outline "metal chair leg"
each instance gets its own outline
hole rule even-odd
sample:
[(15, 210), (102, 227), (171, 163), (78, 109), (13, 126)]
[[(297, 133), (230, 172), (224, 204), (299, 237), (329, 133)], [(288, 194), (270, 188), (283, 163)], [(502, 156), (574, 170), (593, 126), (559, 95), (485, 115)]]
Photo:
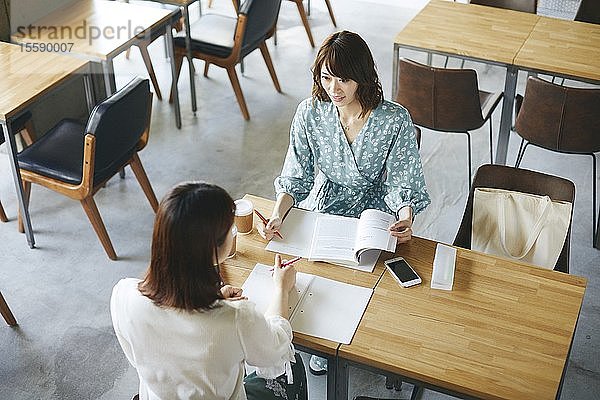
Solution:
[(492, 119), (490, 115), (489, 124), (489, 131), (490, 149), (490, 164), (493, 164), (493, 138)]
[(469, 191), (471, 186), (472, 181), (471, 162), (471, 140), (469, 132), (465, 132), (467, 136), (468, 142), (468, 158), (469, 184), (468, 183)]
[(597, 184), (596, 179), (597, 179), (596, 170), (597, 165), (596, 159), (596, 155), (592, 152), (593, 162), (593, 202), (592, 206), (593, 210), (593, 245), (596, 249), (598, 244), (597, 236), (598, 232), (598, 228), (596, 224), (596, 200), (597, 196), (596, 192), (597, 188)]
[(525, 139), (522, 138), (521, 142), (517, 156), (517, 158), (515, 163), (515, 167), (518, 169), (523, 158), (526, 148), (529, 144), (530, 143), (525, 143)]

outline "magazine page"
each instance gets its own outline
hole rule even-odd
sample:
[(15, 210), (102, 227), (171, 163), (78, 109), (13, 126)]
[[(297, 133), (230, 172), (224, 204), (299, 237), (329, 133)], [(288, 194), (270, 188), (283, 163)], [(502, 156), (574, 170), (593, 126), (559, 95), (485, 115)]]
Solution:
[(266, 245), (266, 250), (283, 254), (308, 258), (309, 256), (316, 220), (319, 215), (318, 213), (296, 208), (292, 208), (286, 217), (280, 231), (283, 240), (276, 236)]
[(392, 236), (388, 228), (395, 222), (394, 216), (379, 210), (370, 209), (363, 211), (358, 222), (356, 240), (354, 244), (355, 250), (355, 256), (358, 260), (362, 254), (367, 250), (376, 249), (394, 252), (396, 247), (396, 238)]
[(357, 265), (358, 263), (355, 257), (354, 243), (356, 239), (358, 220), (354, 218), (332, 215), (323, 214), (318, 217), (315, 226), (309, 260), (324, 261), (346, 265)]

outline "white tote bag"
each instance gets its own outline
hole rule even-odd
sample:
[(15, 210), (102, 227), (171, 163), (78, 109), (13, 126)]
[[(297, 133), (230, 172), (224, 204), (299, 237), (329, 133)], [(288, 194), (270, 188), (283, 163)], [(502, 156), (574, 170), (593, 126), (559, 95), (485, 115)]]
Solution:
[(572, 203), (563, 201), (553, 201), (547, 196), (542, 196), (500, 189), (488, 188), (476, 188), (474, 194), (471, 245), (471, 249), (486, 253), (515, 259), (548, 269), (553, 269), (562, 250), (570, 224)]

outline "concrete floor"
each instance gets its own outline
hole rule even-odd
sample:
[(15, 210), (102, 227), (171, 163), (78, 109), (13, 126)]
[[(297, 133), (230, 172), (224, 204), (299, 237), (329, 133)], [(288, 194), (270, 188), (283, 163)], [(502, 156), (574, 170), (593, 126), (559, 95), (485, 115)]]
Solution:
[[(0, 325), (0, 399), (129, 399), (137, 390), (137, 376), (121, 352), (112, 329), (108, 307), (111, 288), (122, 277), (140, 276), (147, 266), (153, 218), (151, 209), (130, 170), (124, 180), (113, 179), (95, 197), (119, 258), (115, 263), (107, 258), (79, 204), (40, 187), (32, 189), (31, 214), (38, 248), (30, 251), (23, 236), (17, 232), (15, 191), (9, 175), (5, 147), (0, 159), (0, 196), (11, 222), (0, 225), (0, 288), (20, 324), (16, 329)], [(248, 123), (242, 118), (224, 70), (212, 67), (209, 80), (197, 75), (198, 113), (192, 115), (186, 65), (179, 83), (184, 127), (177, 131), (171, 106), (165, 101), (154, 101), (150, 142), (140, 155), (158, 198), (177, 182), (194, 179), (209, 180), (226, 188), (235, 199), (249, 193), (273, 198), (272, 180), (280, 170), (288, 142), (288, 128), (297, 104), (310, 93), (310, 66), (316, 52), (309, 45), (293, 2), (282, 2), (277, 45), (268, 44), (284, 93), (276, 93), (258, 51), (247, 57), (241, 83), (252, 118)], [(521, 166), (563, 176), (574, 181), (577, 189), (571, 244), (571, 272), (589, 279), (564, 385), (563, 399), (600, 399), (600, 252), (592, 247), (591, 164), (589, 157), (557, 155), (531, 147)], [(459, 223), (467, 196), (466, 141), (463, 135), (445, 135), (424, 131), (420, 152), (433, 204), (416, 219), (416, 235), (451, 243)], [(386, 97), (391, 87), (392, 43), (394, 36), (427, 0), (332, 0), (339, 28), (358, 31), (369, 44), (377, 61)], [(400, 392), (385, 390), (382, 377), (352, 369), (350, 395), (365, 394), (407, 399), (409, 384)], [(310, 20), (317, 43), (334, 30), (322, 1), (313, 0)], [(137, 74), (146, 75), (140, 55), (134, 48), (130, 61), (120, 57), (115, 64), (118, 86)], [(497, 67), (466, 63), (478, 71), (481, 88), (501, 91), (505, 72)], [(163, 93), (169, 92), (170, 76), (160, 39), (150, 47)], [(473, 136), (474, 168), (489, 159), (486, 127)], [(309, 377), (310, 400), (324, 399), (325, 378)], [(513, 135), (510, 144), (508, 163), (514, 163), (518, 141)], [(216, 9), (229, 13), (230, 1), (214, 1)], [(440, 399), (448, 397), (427, 391), (423, 399)], [(402, 52), (406, 56), (425, 61), (425, 54)], [(525, 79), (520, 79), (519, 89), (522, 93)], [(203, 64), (197, 61), (196, 68), (201, 71)], [(498, 128), (499, 112), (493, 125)]]

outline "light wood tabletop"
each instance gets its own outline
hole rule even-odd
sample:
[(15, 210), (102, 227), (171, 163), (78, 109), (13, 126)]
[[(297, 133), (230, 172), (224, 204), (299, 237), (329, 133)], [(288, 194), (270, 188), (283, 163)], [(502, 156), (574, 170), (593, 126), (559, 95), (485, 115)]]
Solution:
[(410, 243), (399, 246), (397, 252), (411, 264), (424, 281), (421, 285), (402, 289), (386, 271), (377, 287), (357, 332), (351, 344), (340, 346), (338, 357), (381, 370), (402, 375), (444, 390), (483, 399), (555, 399), (568, 356), (586, 285), (584, 278), (528, 266), (523, 264), (458, 248), (453, 291), (431, 290), (430, 283), (436, 242), (415, 237)]
[[(247, 270), (246, 274), (237, 272), (232, 276), (227, 274), (222, 277), (230, 277), (235, 280), (229, 283), (241, 285), (257, 262), (272, 266), (275, 253), (265, 250), (267, 242), (258, 235), (255, 225), (259, 219), (255, 218), (252, 232), (246, 235), (237, 235), (237, 250), (236, 255), (224, 263), (223, 270), (228, 271), (228, 267), (234, 267), (236, 272), (240, 269)], [(365, 287), (374, 288), (384, 269), (383, 263), (378, 263), (375, 267), (373, 274), (345, 267), (322, 262), (314, 262), (303, 259), (294, 264), (298, 271), (324, 277), (342, 282)], [(340, 343), (313, 337), (298, 333), (294, 333), (294, 342), (303, 346), (325, 353), (334, 355)], [(251, 195), (247, 195), (243, 197), (253, 202), (254, 208), (266, 216), (270, 215), (274, 202), (266, 199)], [(294, 257), (282, 255), (284, 259), (290, 259)]]
[(88, 61), (77, 59), (54, 53), (34, 53), (26, 52), (18, 45), (0, 42), (0, 69), (2, 73), (0, 77), (0, 120), (5, 121), (14, 116), (40, 97), (67, 79), (78, 73), (88, 73)]
[(32, 23), (30, 27), (18, 27), (12, 37), (13, 42), (20, 43), (41, 43), (45, 44), (54, 43), (71, 45), (66, 52), (71, 53), (85, 55), (94, 60), (106, 60), (112, 58), (132, 45), (137, 35), (150, 30), (157, 26), (163, 25), (169, 21), (171, 14), (169, 10), (151, 7), (147, 7), (114, 1), (98, 0), (85, 0), (72, 3), (53, 12)]
[(600, 25), (545, 17), (540, 17), (530, 36), (525, 42), (515, 58), (515, 64), (520, 67), (560, 75), (564, 75), (578, 79), (591, 81), (596, 83), (600, 82)]
[(538, 15), (497, 8), (437, 0), (431, 0), (406, 26), (395, 38), (394, 43), (403, 47), (419, 49), (482, 60), (491, 63), (512, 64), (514, 58), (539, 18)]

